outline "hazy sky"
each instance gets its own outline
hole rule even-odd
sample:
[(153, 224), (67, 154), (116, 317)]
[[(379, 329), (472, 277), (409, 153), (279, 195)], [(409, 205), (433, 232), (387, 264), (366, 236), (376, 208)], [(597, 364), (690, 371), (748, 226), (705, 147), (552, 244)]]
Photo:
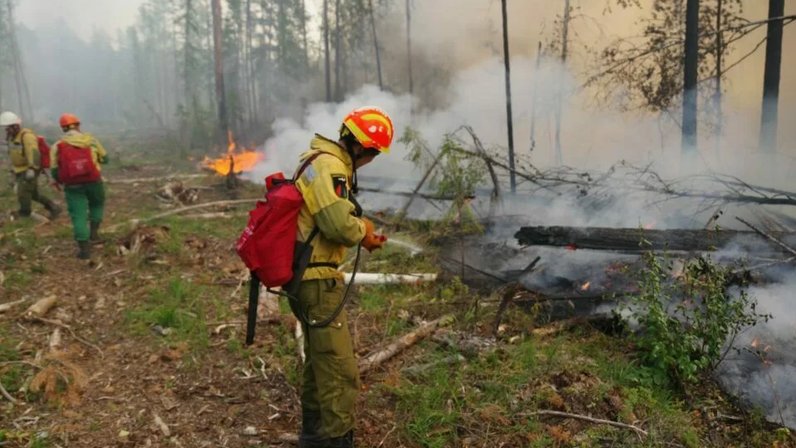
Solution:
[(47, 26), (55, 23), (62, 17), (78, 35), (87, 40), (90, 38), (95, 29), (99, 28), (107, 32), (111, 37), (115, 37), (117, 30), (133, 24), (137, 17), (137, 9), (144, 0), (19, 0), (16, 12), (18, 21), (34, 29), (42, 25)]

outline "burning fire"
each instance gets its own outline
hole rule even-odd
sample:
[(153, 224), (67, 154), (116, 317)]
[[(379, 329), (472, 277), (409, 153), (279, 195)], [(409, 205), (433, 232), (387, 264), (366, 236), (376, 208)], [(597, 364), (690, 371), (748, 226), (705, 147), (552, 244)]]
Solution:
[(227, 153), (225, 156), (215, 159), (207, 157), (202, 161), (202, 166), (210, 169), (221, 175), (229, 175), (231, 171), (235, 174), (250, 170), (259, 162), (264, 158), (264, 154), (256, 151), (244, 148), (240, 148), (234, 139), (231, 130), (228, 134), (228, 140)]
[(585, 291), (589, 290), (591, 283), (590, 281), (586, 281), (580, 288), (581, 291)]

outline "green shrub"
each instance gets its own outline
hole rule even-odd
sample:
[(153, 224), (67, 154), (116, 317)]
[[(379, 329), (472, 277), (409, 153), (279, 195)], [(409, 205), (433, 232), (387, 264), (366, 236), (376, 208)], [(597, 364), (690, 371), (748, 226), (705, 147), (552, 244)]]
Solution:
[(646, 364), (681, 387), (696, 382), (701, 376), (712, 371), (726, 355), (737, 335), (744, 329), (766, 320), (771, 317), (756, 311), (756, 301), (741, 287), (737, 295), (728, 292), (732, 269), (717, 264), (708, 257), (699, 257), (686, 262), (681, 273), (675, 277), (671, 263), (666, 258), (650, 253), (644, 255), (645, 268), (640, 273), (640, 292), (633, 300), (638, 307), (632, 313), (641, 326), (641, 332), (637, 336), (637, 343)]

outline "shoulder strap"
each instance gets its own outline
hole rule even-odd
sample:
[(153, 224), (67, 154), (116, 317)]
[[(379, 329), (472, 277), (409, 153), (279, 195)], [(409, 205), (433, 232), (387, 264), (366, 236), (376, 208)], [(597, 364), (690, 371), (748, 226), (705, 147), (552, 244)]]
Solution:
[(303, 173), (310, 164), (318, 157), (323, 154), (331, 155), (332, 154), (322, 151), (318, 151), (310, 156), (304, 161), (296, 172), (293, 177), (293, 182), (296, 182), (301, 177)]

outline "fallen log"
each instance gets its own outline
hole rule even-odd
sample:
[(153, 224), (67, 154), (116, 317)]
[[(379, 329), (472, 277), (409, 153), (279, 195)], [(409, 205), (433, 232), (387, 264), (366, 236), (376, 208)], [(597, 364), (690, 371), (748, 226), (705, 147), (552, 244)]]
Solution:
[[(647, 229), (637, 228), (565, 227), (561, 226), (539, 227), (522, 227), (515, 233), (515, 237), (521, 245), (540, 245), (564, 247), (575, 249), (607, 250), (629, 252), (642, 252), (650, 250), (689, 251), (713, 251), (723, 247), (739, 237), (757, 241), (766, 241), (754, 232), (730, 230)], [(781, 240), (796, 237), (796, 233), (780, 233), (771, 234)]]
[(446, 315), (433, 321), (425, 323), (415, 330), (401, 337), (396, 341), (390, 344), (384, 348), (368, 355), (359, 362), (359, 373), (363, 374), (379, 366), (399, 353), (417, 343), (432, 334), (439, 328), (450, 323), (454, 318), (450, 315)]

